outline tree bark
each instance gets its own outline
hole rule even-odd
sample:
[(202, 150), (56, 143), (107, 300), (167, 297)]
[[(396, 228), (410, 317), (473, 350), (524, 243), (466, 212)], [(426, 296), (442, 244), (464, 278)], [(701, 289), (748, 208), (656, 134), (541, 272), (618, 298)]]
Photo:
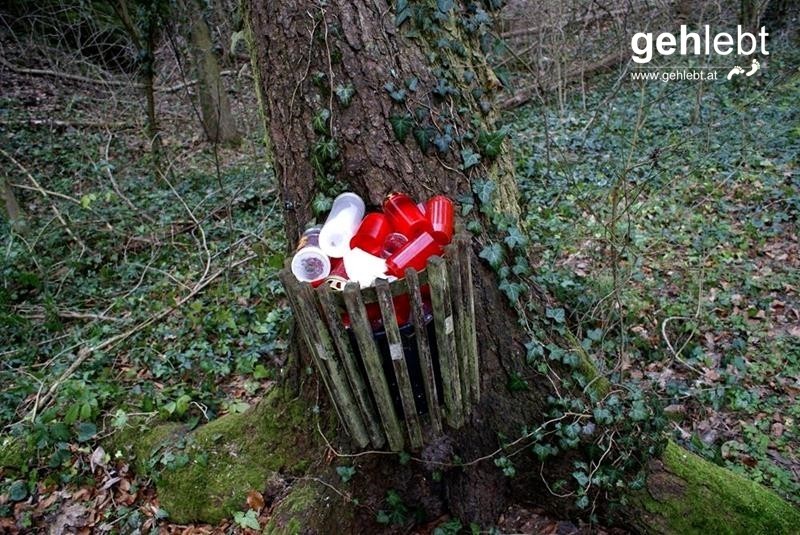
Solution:
[(9, 178), (0, 176), (0, 192), (2, 195), (4, 208), (4, 212), (8, 220), (11, 227), (18, 232), (22, 232), (27, 228), (25, 214), (17, 200), (11, 185)]
[(228, 96), (222, 80), (221, 73), (210, 30), (205, 18), (202, 3), (194, 0), (185, 0), (184, 5), (185, 10), (188, 14), (191, 31), (191, 48), (198, 85), (201, 120), (206, 137), (211, 142), (215, 143), (230, 144), (238, 142), (240, 138), (230, 107)]
[[(318, 451), (310, 473), (285, 495), (277, 497), (269, 532), (331, 533), (405, 531), (411, 524), (449, 516), (490, 527), (510, 503), (533, 503), (555, 514), (572, 517), (604, 512), (614, 489), (592, 493), (592, 508), (576, 504), (574, 468), (583, 458), (600, 465), (606, 454), (591, 456), (579, 448), (564, 450), (542, 462), (530, 452), (536, 426), (553, 433), (554, 425), (590, 420), (594, 402), (610, 393), (603, 379), (594, 377), (591, 365), (583, 360), (576, 366), (592, 383), (584, 389), (567, 384), (570, 370), (555, 365), (538, 371), (525, 363), (530, 336), (499, 287), (496, 274), (476, 256), (489, 242), (502, 239), (503, 225), (515, 221), (518, 211), (511, 159), (506, 149), (492, 158), (486, 150), (478, 165), (474, 165), (478, 132), (496, 132), (495, 115), (484, 103), (491, 100), (498, 84), (479, 51), (477, 34), (470, 34), (456, 19), (469, 21), (480, 13), (456, 3), (455, 11), (421, 14), (436, 16), (439, 29), (419, 31), (386, 3), (331, 0), (327, 3), (249, 0), (246, 4), (256, 80), (267, 129), (267, 137), (284, 203), (287, 234), (290, 243), (315, 215), (314, 202), (345, 188), (364, 196), (368, 204), (378, 205), (387, 193), (399, 189), (421, 199), (440, 192), (480, 207), (472, 212), (481, 226), (473, 238), (475, 293), (482, 397), (465, 426), (426, 446), (409, 461), (394, 455), (331, 456), (330, 449)], [(736, 522), (759, 504), (769, 504), (761, 525), (787, 533), (800, 518), (796, 510), (765, 489), (739, 496), (697, 483), (707, 473), (675, 467), (684, 460), (669, 446), (663, 461), (651, 460), (650, 473), (663, 481), (683, 480), (663, 491), (651, 478), (646, 491), (632, 492), (624, 515), (615, 515), (634, 529), (677, 532), (667, 515), (690, 507), (701, 496), (711, 512), (719, 500), (732, 502), (730, 525), (755, 525)], [(431, 136), (453, 133), (450, 150), (442, 153), (409, 135), (404, 142), (391, 121), (405, 114), (413, 117), (413, 130), (429, 128)], [(357, 467), (356, 482), (340, 491), (334, 465), (352, 464)], [(647, 438), (630, 433), (615, 440), (639, 444), (626, 453), (647, 462)], [(300, 399), (314, 407), (320, 392), (313, 381), (300, 382)], [(330, 445), (340, 452), (353, 451), (347, 437), (324, 427)], [(473, 195), (473, 187), (482, 183), (489, 176), (496, 192), (489, 208), (486, 194)], [(579, 405), (553, 413), (553, 404), (569, 396)], [(736, 489), (742, 480), (718, 468), (727, 487)], [(516, 476), (508, 478), (500, 468), (512, 457)], [(593, 442), (593, 426), (580, 427), (585, 442)], [(708, 467), (708, 463), (692, 456), (691, 467)], [(388, 517), (375, 512), (389, 510), (390, 527), (376, 521)], [(533, 302), (547, 299), (530, 287)], [(413, 23), (423, 25), (431, 17), (420, 16)], [(304, 370), (310, 363), (302, 360), (294, 365)], [(309, 430), (314, 436), (313, 416), (309, 414)], [(547, 484), (564, 480), (561, 490)], [(390, 491), (401, 497), (387, 500)]]

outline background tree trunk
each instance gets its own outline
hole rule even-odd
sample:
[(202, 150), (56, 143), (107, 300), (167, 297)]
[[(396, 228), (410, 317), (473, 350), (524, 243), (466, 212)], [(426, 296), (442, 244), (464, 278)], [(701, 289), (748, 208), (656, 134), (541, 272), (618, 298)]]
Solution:
[(198, 85), (201, 119), (206, 137), (210, 141), (216, 143), (236, 143), (240, 139), (230, 107), (229, 99), (222, 80), (218, 59), (215, 50), (209, 27), (204, 16), (204, 7), (201, 2), (194, 0), (187, 0), (183, 3), (188, 16), (191, 29), (191, 48)]
[[(334, 194), (345, 187), (362, 195), (370, 205), (378, 205), (388, 192), (399, 189), (421, 199), (440, 192), (481, 207), (472, 248), (476, 253), (489, 243), (503, 238), (500, 230), (518, 214), (511, 159), (505, 150), (494, 158), (477, 142), (479, 132), (496, 132), (490, 101), (498, 84), (478, 48), (482, 15), (478, 9), (442, 1), (435, 6), (413, 4), (425, 12), (400, 13), (384, 2), (332, 0), (328, 3), (248, 0), (249, 33), (257, 85), (265, 117), (269, 145), (284, 201), (287, 233), (290, 243)], [(400, 523), (431, 520), (447, 514), (490, 527), (511, 502), (527, 502), (563, 516), (583, 515), (572, 496), (563, 498), (544, 483), (565, 480), (564, 494), (575, 489), (573, 461), (582, 459), (579, 450), (568, 450), (541, 463), (530, 452), (530, 444), (519, 437), (545, 421), (554, 399), (569, 394), (593, 407), (589, 394), (605, 390), (601, 379), (585, 394), (562, 384), (571, 371), (555, 367), (539, 373), (525, 363), (527, 334), (498, 285), (497, 275), (475, 256), (474, 274), (482, 399), (464, 427), (413, 454), (422, 461), (403, 462), (395, 455), (365, 455), (354, 459), (330, 457), (325, 449), (318, 450), (310, 476), (302, 477), (274, 510), (270, 527), (278, 532), (382, 532), (388, 527), (376, 523), (376, 511), (388, 505), (383, 501), (390, 489), (400, 495)], [(702, 505), (702, 522), (685, 521), (696, 529), (710, 520), (722, 526), (719, 511), (733, 530), (758, 526), (785, 533), (800, 519), (797, 511), (770, 492), (669, 445), (664, 459), (652, 461), (646, 491), (632, 494), (624, 516), (629, 526), (659, 532), (679, 532), (673, 513), (691, 511)], [(331, 464), (357, 463), (357, 483), (343, 493), (319, 478), (338, 481)], [(514, 458), (517, 477), (506, 477), (496, 464), (498, 447), (514, 443), (502, 453)], [(485, 176), (496, 186), (491, 208), (481, 204), (488, 195), (473, 195), (473, 187), (486, 184)], [(425, 139), (453, 133), (447, 152), (426, 145)], [(631, 435), (631, 455), (645, 458), (646, 437)], [(349, 449), (348, 439), (323, 426), (329, 440), (341, 451)], [(318, 390), (307, 381), (299, 398), (314, 406)], [(399, 117), (412, 117), (405, 140), (396, 125)], [(597, 508), (584, 509), (602, 513), (609, 495), (594, 494)], [(524, 388), (510, 388), (511, 378), (528, 383)], [(585, 362), (580, 369), (589, 376), (592, 367)], [(435, 19), (436, 28), (424, 26)]]
[(26, 222), (25, 215), (18, 202), (8, 178), (0, 175), (0, 191), (3, 199), (4, 213), (8, 220), (12, 228), (19, 232), (26, 228)]

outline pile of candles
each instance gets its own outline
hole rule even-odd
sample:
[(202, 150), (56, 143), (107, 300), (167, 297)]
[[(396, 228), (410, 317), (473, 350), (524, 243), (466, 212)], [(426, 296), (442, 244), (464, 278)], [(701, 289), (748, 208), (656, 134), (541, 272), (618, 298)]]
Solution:
[[(337, 290), (342, 290), (348, 281), (358, 282), (362, 288), (372, 286), (378, 277), (392, 281), (404, 276), (405, 269), (410, 267), (419, 271), (425, 268), (428, 258), (442, 253), (443, 247), (451, 241), (454, 229), (454, 205), (448, 197), (437, 195), (420, 204), (404, 193), (393, 193), (387, 196), (383, 204), (383, 211), (365, 214), (365, 204), (358, 195), (348, 192), (337, 196), (324, 225), (310, 228), (303, 233), (291, 263), (292, 272), (298, 280), (311, 283), (315, 287), (324, 283)], [(408, 308), (395, 300), (395, 308)], [(408, 316), (398, 310), (398, 320), (402, 321), (401, 315)]]

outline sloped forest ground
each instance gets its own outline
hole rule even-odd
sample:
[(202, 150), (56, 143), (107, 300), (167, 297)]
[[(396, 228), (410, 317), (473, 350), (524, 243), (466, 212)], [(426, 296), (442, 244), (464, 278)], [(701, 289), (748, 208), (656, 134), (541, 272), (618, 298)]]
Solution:
[[(0, 71), (0, 142), (2, 165), (28, 217), (26, 233), (15, 233), (2, 221), (0, 309), (0, 423), (2, 427), (0, 528), (12, 532), (53, 526), (57, 531), (144, 531), (159, 526), (168, 532), (208, 533), (249, 529), (270, 514), (258, 489), (243, 489), (242, 511), (217, 526), (176, 526), (155, 496), (152, 481), (161, 471), (190, 462), (187, 456), (165, 450), (139, 462), (149, 469), (134, 473), (133, 461), (113, 447), (115, 438), (168, 420), (197, 426), (225, 414), (242, 412), (267, 392), (285, 360), (290, 316), (276, 275), (287, 248), (273, 176), (265, 158), (247, 67), (229, 81), (234, 109), (246, 138), (238, 148), (215, 149), (204, 142), (186, 91), (158, 94), (168, 173), (154, 176), (143, 136), (142, 102), (134, 91)], [(797, 503), (800, 492), (800, 402), (800, 245), (798, 241), (800, 125), (800, 50), (785, 42), (759, 76), (734, 82), (634, 82), (618, 73), (601, 77), (559, 105), (543, 100), (506, 116), (524, 202), (525, 241), (539, 256), (534, 277), (563, 301), (565, 309), (552, 311), (552, 321), (566, 325), (607, 375), (630, 380), (661, 398), (676, 439), (701, 455), (764, 484)], [(498, 521), (501, 532), (572, 532), (578, 528), (541, 517), (535, 510), (513, 510)], [(79, 355), (87, 358), (73, 374), (61, 375)], [(5, 49), (5, 57), (25, 61), (24, 51)]]

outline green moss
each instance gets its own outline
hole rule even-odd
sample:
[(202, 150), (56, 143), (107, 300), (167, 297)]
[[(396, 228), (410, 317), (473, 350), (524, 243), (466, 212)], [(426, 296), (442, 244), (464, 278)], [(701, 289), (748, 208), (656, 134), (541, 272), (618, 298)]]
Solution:
[(800, 511), (763, 486), (706, 461), (671, 442), (667, 446), (662, 458), (666, 471), (659, 476), (652, 476), (648, 481), (648, 490), (638, 497), (647, 514), (642, 520), (644, 530), (649, 532), (685, 534), (697, 533), (760, 534), (780, 534), (797, 533), (800, 528)]
[(347, 525), (347, 519), (352, 520), (352, 512), (350, 508), (343, 504), (340, 497), (331, 495), (325, 487), (314, 481), (306, 480), (297, 483), (286, 497), (282, 499), (272, 512), (270, 519), (264, 530), (264, 534), (275, 535), (296, 535), (302, 532), (329, 533), (337, 532)]
[(28, 460), (35, 456), (35, 451), (29, 447), (23, 438), (7, 435), (0, 438), (0, 468), (18, 470), (22, 469)]
[(224, 416), (199, 428), (188, 436), (186, 449), (190, 462), (183, 467), (162, 472), (156, 483), (161, 505), (175, 522), (183, 523), (196, 520), (215, 523), (237, 511), (246, 508), (245, 499), (249, 490), (262, 490), (270, 475), (277, 471), (308, 467), (300, 461), (314, 446), (313, 434), (308, 433), (306, 407), (300, 400), (281, 403), (280, 389), (275, 388), (258, 406), (244, 413)]

